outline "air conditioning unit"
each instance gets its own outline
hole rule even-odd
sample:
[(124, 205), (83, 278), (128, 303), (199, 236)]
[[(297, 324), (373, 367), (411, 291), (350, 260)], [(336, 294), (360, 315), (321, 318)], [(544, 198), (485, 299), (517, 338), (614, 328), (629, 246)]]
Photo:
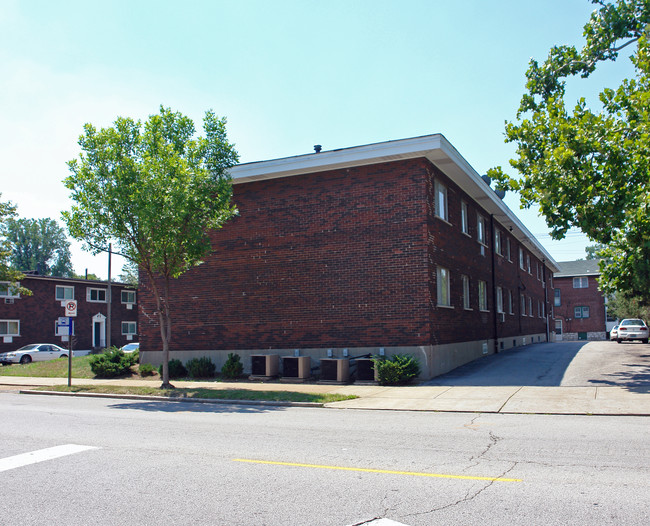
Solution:
[(294, 379), (303, 380), (309, 378), (311, 375), (311, 358), (308, 356), (292, 356), (288, 357), (282, 357), (282, 379)]
[(324, 358), (320, 360), (321, 374), (320, 381), (330, 383), (347, 383), (349, 380), (349, 358)]
[(356, 382), (376, 382), (377, 380), (376, 373), (374, 365), (374, 361), (370, 358), (357, 358), (356, 361)]
[(260, 379), (276, 377), (279, 371), (279, 356), (275, 353), (270, 355), (251, 355), (251, 379)]
[(5, 298), (4, 301), (5, 304), (14, 304), (14, 298)]

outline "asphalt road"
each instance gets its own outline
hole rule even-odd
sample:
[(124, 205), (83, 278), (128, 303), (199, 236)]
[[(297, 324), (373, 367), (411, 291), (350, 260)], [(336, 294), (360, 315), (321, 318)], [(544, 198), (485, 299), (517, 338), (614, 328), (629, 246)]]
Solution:
[(637, 342), (617, 344), (616, 342), (603, 341), (601, 342), (565, 342), (537, 344), (519, 347), (482, 358), (429, 381), (427, 385), (500, 386), (510, 385), (531, 386), (618, 386), (633, 389), (650, 389), (650, 345)]
[[(650, 508), (647, 492), (650, 485), (648, 418), (393, 412), (241, 406), (217, 406), (175, 402), (131, 401), (52, 397), (1, 392), (0, 459), (0, 525), (161, 525), (350, 525), (382, 516), (411, 526), (438, 524), (524, 525), (539, 524), (647, 524)], [(22, 466), (26, 458), (14, 456), (70, 444), (94, 448)]]

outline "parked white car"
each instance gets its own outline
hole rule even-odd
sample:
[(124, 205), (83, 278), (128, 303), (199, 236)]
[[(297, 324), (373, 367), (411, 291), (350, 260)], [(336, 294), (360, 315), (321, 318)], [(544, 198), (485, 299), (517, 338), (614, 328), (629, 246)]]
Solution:
[(30, 344), (11, 352), (0, 353), (0, 364), (5, 365), (18, 363), (23, 364), (27, 364), (32, 362), (49, 360), (68, 357), (68, 350), (53, 344)]
[(619, 325), (616, 339), (619, 344), (624, 341), (632, 341), (637, 340), (647, 344), (649, 340), (649, 331), (648, 327), (644, 321), (640, 319), (623, 319)]
[(617, 325), (613, 327), (610, 332), (610, 341), (613, 341), (617, 339), (618, 331), (618, 325)]
[(139, 343), (137, 342), (132, 342), (121, 347), (121, 350), (125, 353), (131, 353), (135, 351), (139, 350)]

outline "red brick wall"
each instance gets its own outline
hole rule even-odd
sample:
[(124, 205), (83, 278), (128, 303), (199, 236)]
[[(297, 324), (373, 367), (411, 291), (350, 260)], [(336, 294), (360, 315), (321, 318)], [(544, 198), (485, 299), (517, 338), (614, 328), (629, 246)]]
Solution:
[[(172, 285), (174, 321), (172, 350), (189, 349), (254, 349), (417, 345), (427, 345), (431, 339), (428, 322), (429, 303), (426, 223), (428, 162), (420, 159), (234, 185), (234, 198), (241, 215), (212, 235), (214, 253), (204, 264), (184, 275)], [(141, 343), (144, 350), (155, 350), (160, 344), (154, 301), (144, 278), (139, 294), (144, 305), (141, 315)]]
[[(597, 277), (589, 276), (587, 288), (573, 288), (573, 277), (554, 278), (554, 287), (560, 290), (561, 298), (561, 305), (553, 307), (555, 318), (561, 318), (563, 322), (563, 332), (568, 333), (591, 332), (606, 332), (606, 325), (604, 299), (602, 294), (598, 289)], [(574, 310), (578, 306), (589, 306), (589, 318), (575, 319)]]
[[(531, 257), (531, 274), (519, 267), (518, 250), (521, 245), (497, 220), (492, 218), (460, 188), (434, 167), (428, 184), (429, 202), (427, 215), (429, 272), (432, 277), (430, 284), (431, 304), (430, 316), (432, 329), (432, 344), (439, 344), (497, 338), (505, 338), (546, 332), (546, 318), (538, 315), (538, 302), (545, 303), (545, 291), (541, 275), (542, 263), (524, 248), (524, 254)], [(438, 265), (448, 269), (450, 273), (451, 308), (436, 306), (437, 298), (436, 270)], [(447, 187), (449, 215), (449, 222), (435, 216), (434, 182), (435, 178)], [(504, 321), (497, 320), (495, 325), (495, 298), (492, 291), (495, 286), (503, 288)], [(486, 222), (487, 246), (482, 253), (477, 234), (478, 213), (483, 216)], [(487, 282), (488, 300), (488, 312), (479, 310), (478, 280)], [(470, 311), (463, 308), (462, 274), (469, 276), (470, 283)], [(500, 231), (503, 255), (493, 254), (493, 225)], [(467, 204), (469, 233), (464, 235), (461, 228), (461, 204), (464, 200)], [(523, 292), (526, 298), (526, 316), (521, 315), (520, 296)], [(509, 290), (513, 295), (513, 314), (509, 314), (507, 294)], [(533, 317), (528, 313), (528, 297), (533, 299)], [(506, 253), (507, 239), (510, 244), (510, 261)], [(537, 265), (541, 266), (538, 280)], [(547, 278), (546, 287), (551, 287)]]
[[(4, 343), (0, 336), (0, 352), (10, 351), (30, 343), (52, 343), (67, 347), (55, 333), (55, 324), (58, 317), (66, 315), (60, 301), (56, 301), (56, 285), (75, 286), (75, 298), (78, 303), (78, 315), (74, 318), (75, 328), (74, 349), (92, 349), (92, 318), (97, 312), (107, 316), (107, 303), (86, 302), (86, 288), (107, 288), (105, 283), (43, 279), (26, 277), (20, 284), (33, 292), (32, 296), (22, 296), (14, 300), (13, 304), (6, 304), (4, 299), (0, 299), (0, 319), (20, 320), (21, 337), (13, 337), (13, 343)], [(123, 286), (113, 285), (112, 290), (113, 298), (111, 316), (111, 336), (113, 345), (121, 346), (127, 343), (125, 336), (121, 336), (121, 321), (137, 321), (137, 307), (129, 310), (120, 301), (120, 292)]]

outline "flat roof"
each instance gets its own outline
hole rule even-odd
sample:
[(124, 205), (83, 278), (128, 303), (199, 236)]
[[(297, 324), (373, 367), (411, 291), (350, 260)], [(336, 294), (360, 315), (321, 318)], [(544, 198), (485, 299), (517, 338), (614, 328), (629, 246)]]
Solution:
[(291, 177), (320, 172), (388, 162), (420, 158), (426, 158), (464, 191), (532, 253), (545, 263), (554, 273), (560, 269), (547, 251), (490, 187), (442, 134), (433, 134), (417, 137), (376, 143), (276, 159), (239, 164), (230, 169), (234, 185), (250, 182), (276, 178)]

